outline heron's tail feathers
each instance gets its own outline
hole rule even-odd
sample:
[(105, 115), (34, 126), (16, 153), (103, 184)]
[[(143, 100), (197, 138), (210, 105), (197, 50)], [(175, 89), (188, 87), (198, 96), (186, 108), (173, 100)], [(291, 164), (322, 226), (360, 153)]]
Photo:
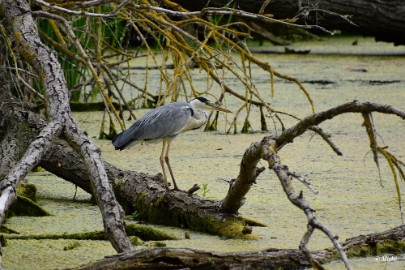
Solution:
[(130, 129), (125, 130), (122, 132), (112, 140), (112, 143), (115, 148), (115, 150), (123, 150), (135, 141), (137, 140), (137, 136), (133, 133), (136, 133), (134, 129), (128, 128)]
[(120, 138), (121, 133), (112, 140), (113, 145), (116, 151), (117, 150), (122, 150), (130, 143), (126, 142), (123, 142), (122, 138)]

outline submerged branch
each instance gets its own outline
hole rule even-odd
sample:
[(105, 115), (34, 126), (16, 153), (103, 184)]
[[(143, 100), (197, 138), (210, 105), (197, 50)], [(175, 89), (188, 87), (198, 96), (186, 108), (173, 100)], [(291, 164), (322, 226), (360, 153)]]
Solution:
[[(92, 231), (94, 232), (73, 233), (69, 234), (65, 233), (61, 234), (45, 234), (25, 235), (11, 234), (6, 236), (4, 235), (6, 239), (21, 240), (27, 240), (32, 239), (36, 240), (49, 239), (55, 240), (56, 239), (64, 239), (87, 240), (108, 240), (108, 239), (104, 231)], [(178, 238), (172, 234), (168, 234), (160, 230), (151, 228), (150, 226), (135, 224), (128, 224), (124, 227), (129, 237), (130, 236), (135, 236), (139, 238), (144, 241), (151, 241), (174, 240), (178, 240)]]
[[(311, 263), (307, 260), (300, 250), (294, 249), (271, 249), (259, 251), (243, 252), (210, 252), (191, 249), (161, 248), (156, 248), (152, 249), (144, 249), (132, 252), (120, 254), (99, 260), (99, 261), (71, 269), (72, 270), (118, 269), (127, 270), (136, 268), (145, 270), (172, 269), (242, 269), (246, 270), (267, 269), (298, 269), (310, 267)], [(379, 256), (386, 254), (384, 253), (399, 254), (405, 252), (405, 227), (404, 225), (379, 233), (359, 236), (346, 240), (342, 245), (350, 257)], [(311, 256), (320, 262), (325, 263), (337, 260), (336, 251), (333, 249), (327, 249), (319, 251), (312, 252)]]
[(50, 122), (40, 133), (37, 138), (37, 139), (32, 142), (19, 162), (13, 166), (4, 179), (1, 180), (0, 185), (0, 224), (4, 223), (6, 212), (10, 206), (17, 198), (16, 192), (18, 183), (42, 160), (42, 156), (50, 146), (53, 139), (61, 133), (62, 127), (59, 122)]

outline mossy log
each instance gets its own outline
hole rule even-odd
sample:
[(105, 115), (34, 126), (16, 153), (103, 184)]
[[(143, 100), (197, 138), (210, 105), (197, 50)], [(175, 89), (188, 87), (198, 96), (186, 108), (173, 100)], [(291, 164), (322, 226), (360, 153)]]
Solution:
[[(242, 269), (246, 270), (251, 269), (300, 269), (311, 266), (301, 251), (297, 249), (269, 249), (261, 251), (224, 253), (200, 251), (189, 249), (155, 248), (120, 254), (103, 259), (94, 263), (81, 266), (70, 270), (96, 270), (101, 269), (105, 270), (112, 269), (182, 269)], [(354, 257), (376, 256), (388, 253), (393, 254), (400, 254), (405, 252), (405, 225), (403, 225), (381, 233), (359, 236), (347, 240), (342, 244), (349, 256)], [(330, 262), (339, 258), (336, 251), (333, 248), (311, 253), (314, 258), (323, 263)]]
[[(252, 221), (247, 222), (241, 217), (236, 215), (218, 211), (222, 202), (202, 198), (196, 195), (191, 195), (184, 191), (166, 191), (163, 184), (161, 175), (154, 175), (122, 170), (104, 161), (104, 166), (117, 197), (127, 214), (131, 214), (136, 210), (141, 219), (150, 223), (169, 225), (205, 232), (226, 237), (250, 237), (244, 227), (252, 224)], [(50, 148), (43, 156), (40, 166), (50, 172), (72, 183), (86, 191), (92, 193), (91, 183), (86, 165), (82, 162), (76, 162), (81, 159), (78, 153), (64, 140), (55, 139)], [(28, 145), (38, 134), (42, 127), (46, 125), (45, 121), (41, 119), (38, 112), (22, 103), (16, 103), (12, 105), (13, 114), (8, 113), (11, 109), (6, 106), (0, 107), (0, 114), (8, 122), (13, 122), (13, 129), (8, 129), (7, 136), (12, 137), (17, 137), (20, 125), (24, 128), (30, 127), (29, 136), (21, 137), (20, 145)]]
[[(65, 234), (67, 233), (61, 234), (23, 235), (9, 235), (4, 238), (11, 239), (15, 239), (22, 240), (33, 239), (37, 240), (46, 239), (64, 239), (87, 240), (108, 240), (106, 236), (104, 231), (96, 231), (92, 232), (79, 233)], [(152, 241), (175, 240), (179, 240), (176, 236), (164, 232), (160, 230), (154, 229), (149, 226), (142, 225), (138, 224), (126, 224), (125, 227), (128, 236), (135, 236), (145, 241)]]
[(14, 215), (19, 216), (47, 216), (52, 215), (48, 211), (36, 203), (36, 188), (33, 184), (21, 183), (17, 187), (17, 199), (10, 207), (7, 212), (7, 217), (14, 216)]
[(17, 196), (17, 199), (10, 207), (7, 212), (7, 217), (14, 216), (14, 215), (19, 216), (48, 216), (52, 215), (47, 210), (43, 208), (38, 204), (30, 199), (23, 196)]
[[(246, 225), (264, 226), (251, 220), (247, 221), (242, 217), (227, 213), (219, 212), (220, 201), (202, 198), (197, 195), (191, 195), (184, 191), (166, 190), (163, 184), (161, 175), (151, 175), (130, 171), (122, 170), (106, 162), (104, 164), (111, 183), (117, 198), (127, 214), (131, 214), (136, 211), (140, 220), (150, 223), (174, 226), (199, 231), (230, 238), (248, 238), (252, 237), (242, 232)], [(44, 156), (40, 165), (45, 169), (66, 180), (71, 182), (86, 191), (92, 193), (86, 167), (81, 163), (77, 163), (77, 155), (64, 141), (55, 141), (51, 148)]]
[(218, 211), (220, 209), (221, 201), (205, 199), (197, 195), (178, 190), (173, 190), (167, 191), (162, 184), (162, 180), (159, 176), (151, 178), (149, 181), (145, 181), (146, 175), (141, 175), (137, 173), (128, 171), (122, 171), (115, 176), (114, 188), (117, 198), (128, 212), (136, 211), (140, 219), (150, 223), (174, 226), (185, 228), (208, 233), (228, 238), (251, 238), (252, 236), (245, 233), (244, 226), (251, 225), (261, 225), (251, 220), (244, 219), (241, 217)]

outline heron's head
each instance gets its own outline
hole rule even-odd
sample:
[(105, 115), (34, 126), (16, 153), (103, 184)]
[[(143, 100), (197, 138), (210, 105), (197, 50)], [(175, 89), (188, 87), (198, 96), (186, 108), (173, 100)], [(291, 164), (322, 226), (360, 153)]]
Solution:
[(193, 108), (203, 110), (212, 110), (221, 111), (226, 113), (230, 113), (232, 112), (228, 110), (224, 108), (223, 108), (207, 99), (208, 98), (202, 97), (201, 96), (194, 99), (190, 102), (190, 104)]

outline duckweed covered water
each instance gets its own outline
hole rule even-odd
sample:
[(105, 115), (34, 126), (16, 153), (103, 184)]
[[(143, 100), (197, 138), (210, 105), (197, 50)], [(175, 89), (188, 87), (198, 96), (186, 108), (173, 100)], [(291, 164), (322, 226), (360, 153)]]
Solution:
[[(343, 241), (349, 237), (386, 230), (401, 224), (396, 195), (389, 169), (384, 160), (380, 162), (384, 188), (380, 186), (378, 173), (368, 148), (367, 136), (360, 115), (350, 114), (325, 122), (321, 128), (332, 134), (334, 141), (344, 153), (343, 157), (337, 157), (318, 136), (308, 133), (297, 139), (280, 152), (282, 162), (298, 174), (305, 176), (320, 193), (315, 195), (299, 183), (295, 183), (296, 190), (302, 190), (317, 213), (319, 221), (328, 226)], [(344, 56), (322, 54), (310, 55), (260, 55), (262, 60), (267, 59), (277, 71), (299, 78), (307, 88), (315, 103), (317, 112), (355, 99), (390, 104), (405, 111), (405, 58), (400, 56), (374, 56), (348, 55)], [(177, 236), (183, 240), (165, 242), (167, 246), (220, 251), (260, 250), (268, 248), (297, 248), (306, 227), (306, 219), (303, 213), (289, 203), (276, 177), (267, 169), (258, 178), (240, 211), (241, 215), (266, 223), (269, 227), (253, 229), (258, 240), (227, 240), (190, 231), (190, 239), (184, 239), (184, 231), (180, 229), (155, 226)], [(245, 149), (253, 142), (260, 141), (265, 134), (261, 133), (232, 135), (223, 135), (227, 127), (224, 120), (234, 117), (221, 115), (218, 133), (204, 133), (200, 130), (181, 134), (173, 143), (171, 149), (171, 162), (179, 187), (186, 190), (195, 183), (208, 183), (207, 197), (222, 200), (228, 188), (228, 181), (238, 175), (240, 161)], [(86, 232), (102, 229), (102, 219), (97, 207), (90, 203), (90, 196), (79, 189), (74, 200), (75, 189), (73, 185), (45, 172), (31, 174), (27, 177), (30, 183), (37, 185), (40, 198), (39, 203), (54, 215), (49, 217), (14, 217), (8, 220), (7, 226), (23, 235)], [(107, 241), (43, 240), (9, 240), (3, 251), (3, 262), (6, 269), (47, 269), (72, 267), (116, 253)], [(115, 151), (109, 141), (96, 140), (102, 113), (73, 113), (81, 127), (85, 128), (100, 148), (104, 159), (120, 168), (152, 173), (160, 172), (159, 156), (162, 144), (137, 145), (124, 152)], [(271, 99), (268, 75), (258, 69), (253, 73), (257, 76), (256, 87), (263, 91), (263, 95), (279, 110), (295, 110), (301, 118), (310, 113), (310, 107), (305, 97), (295, 85), (281, 80), (276, 80), (276, 95)], [(397, 117), (374, 115), (374, 120), (379, 134), (391, 151), (405, 161), (404, 122)], [(351, 259), (354, 269), (404, 269), (404, 256), (397, 255), (390, 261), (377, 258)], [(369, 39), (360, 38), (358, 43), (373, 53), (405, 52), (384, 43), (374, 43)], [(330, 241), (317, 231), (309, 246), (313, 250), (331, 247)], [(334, 42), (308, 42), (294, 45), (296, 49), (315, 48), (326, 51)], [(351, 39), (340, 39), (336, 44), (347, 47), (346, 52), (358, 52), (360, 47), (350, 48)], [(259, 117), (252, 117), (252, 126), (255, 131), (260, 130)], [(330, 263), (326, 269), (343, 269), (342, 263)], [(237, 109), (235, 100), (227, 99), (227, 107), (232, 110)], [(283, 117), (287, 126), (295, 122)], [(274, 132), (268, 120), (269, 133)], [(205, 81), (201, 79), (201, 88), (205, 87)], [(400, 183), (404, 194), (404, 183)], [(263, 162), (258, 166), (267, 166)]]

